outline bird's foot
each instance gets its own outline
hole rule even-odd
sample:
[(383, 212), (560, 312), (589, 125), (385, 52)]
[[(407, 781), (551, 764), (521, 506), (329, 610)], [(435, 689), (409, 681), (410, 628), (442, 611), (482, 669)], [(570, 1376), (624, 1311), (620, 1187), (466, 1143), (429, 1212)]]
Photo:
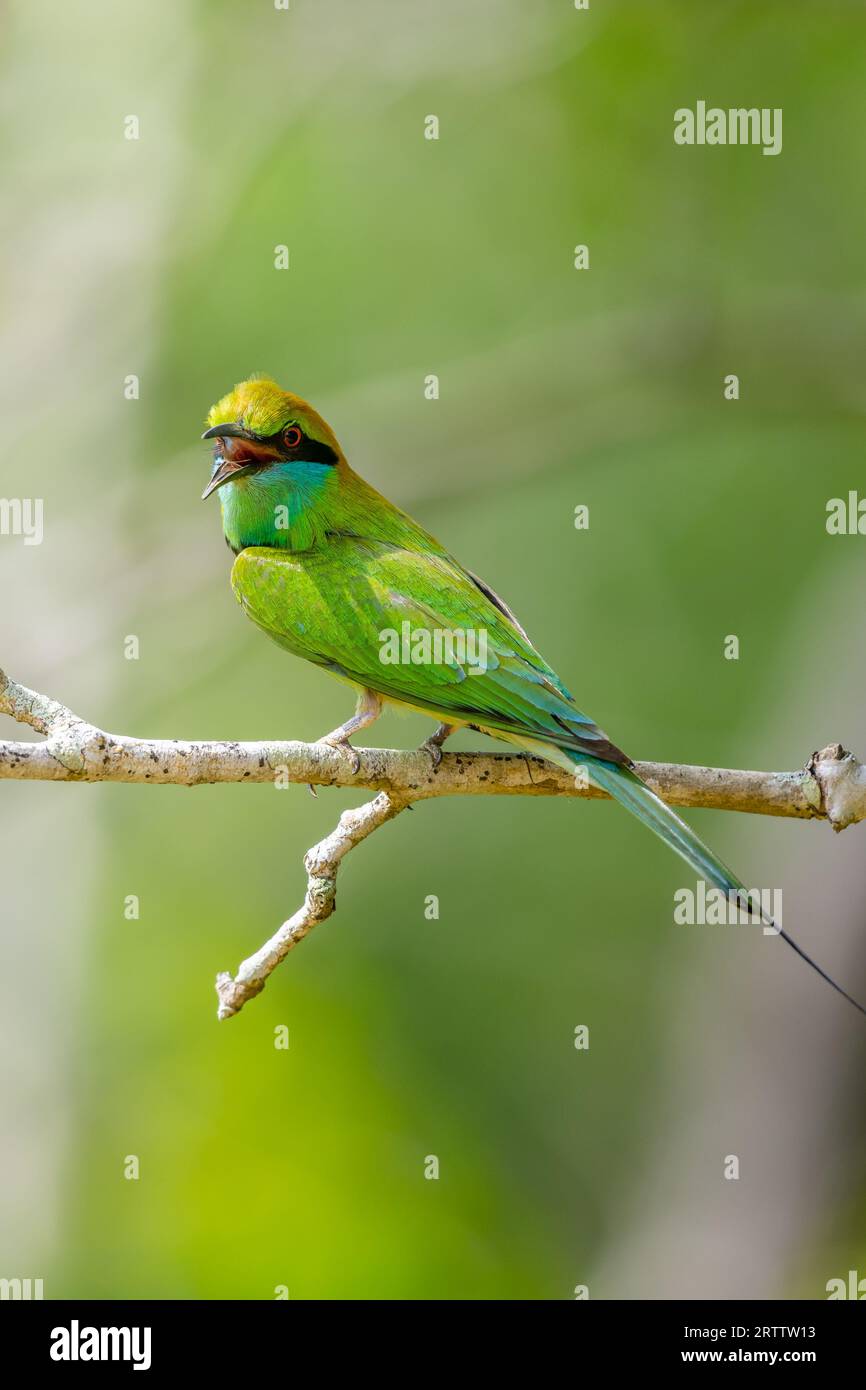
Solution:
[(442, 746), (445, 741), (455, 730), (456, 726), (445, 723), (440, 723), (434, 733), (420, 745), (419, 750), (427, 752), (431, 758), (434, 771), (439, 765), (442, 758)]
[(335, 749), (344, 749), (350, 754), (352, 761), (353, 776), (358, 773), (361, 763), (360, 755), (350, 743), (350, 735), (357, 733), (375, 722), (382, 710), (382, 698), (374, 691), (365, 688), (361, 693), (354, 715), (343, 724), (318, 740), (319, 744)]
[(347, 734), (340, 728), (316, 741), (320, 745), (334, 749), (340, 749), (346, 751), (352, 759), (352, 772), (356, 775), (360, 768), (361, 762), (360, 755), (352, 745)]

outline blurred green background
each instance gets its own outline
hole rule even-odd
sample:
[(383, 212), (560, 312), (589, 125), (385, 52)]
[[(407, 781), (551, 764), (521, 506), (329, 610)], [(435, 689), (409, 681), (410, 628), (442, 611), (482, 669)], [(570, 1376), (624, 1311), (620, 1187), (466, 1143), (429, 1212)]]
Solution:
[[(215, 502), (199, 504), (210, 455), (198, 438), (206, 408), (236, 381), (261, 369), (318, 405), (355, 466), (503, 593), (581, 703), (636, 757), (787, 769), (837, 738), (866, 756), (863, 538), (826, 535), (826, 500), (864, 486), (865, 13), (860, 3), (595, 3), (581, 13), (567, 0), (293, 0), (289, 11), (231, 0), (65, 6), (18, 0), (3, 16), (3, 495), (45, 498), (45, 543), (0, 537), (0, 666), (110, 730), (166, 737), (314, 738), (346, 716), (346, 691), (265, 641), (234, 604)], [(185, 789), (17, 784), (2, 788), (0, 1277), (44, 1277), (46, 1297), (272, 1298), (280, 1285), (294, 1298), (568, 1298), (585, 1283), (592, 1297), (823, 1297), (827, 1279), (866, 1269), (863, 1022), (778, 943), (749, 930), (674, 926), (672, 893), (689, 881), (678, 862), (614, 806), (512, 798), (432, 801), (380, 831), (342, 869), (338, 914), (299, 949), (237, 1020), (216, 1024), (213, 976), (244, 958), (301, 902), (304, 852), (358, 796), (261, 786)], [(692, 821), (752, 885), (783, 888), (786, 924), (853, 993), (866, 994), (866, 876), (862, 831), (697, 811)], [(784, 149), (676, 147), (672, 112), (696, 103), (784, 108)], [(431, 726), (387, 714), (373, 741), (411, 747)], [(573, 269), (575, 244), (590, 246), (590, 270)], [(729, 372), (740, 376), (740, 400), (722, 398)], [(275, 245), (290, 247), (290, 270), (274, 270)], [(740, 637), (740, 660), (723, 659), (726, 635)], [(740, 1157), (740, 1181), (724, 1180), (727, 1154)], [(127, 375), (140, 376), (140, 400), (123, 399)], [(124, 919), (126, 895), (140, 896), (140, 920)], [(427, 374), (440, 376), (440, 400), (424, 399)], [(589, 1051), (573, 1048), (576, 1025), (590, 1027)], [(579, 503), (590, 506), (590, 529), (573, 529)], [(440, 118), (440, 140), (423, 139), (428, 114)], [(440, 896), (439, 921), (424, 919), (428, 894)], [(140, 660), (124, 659), (127, 635), (140, 638)]]

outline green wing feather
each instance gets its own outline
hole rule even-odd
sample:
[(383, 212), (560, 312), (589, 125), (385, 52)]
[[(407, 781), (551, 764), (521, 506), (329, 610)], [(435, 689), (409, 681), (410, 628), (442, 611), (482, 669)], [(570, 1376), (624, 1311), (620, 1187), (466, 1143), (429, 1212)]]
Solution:
[[(520, 740), (529, 738), (618, 763), (628, 761), (595, 724), (576, 708), (567, 690), (495, 594), (445, 555), (406, 549), (389, 543), (335, 535), (324, 548), (296, 554), (255, 547), (240, 552), (232, 573), (233, 590), (250, 618), (284, 648), (388, 699), (422, 709), (444, 721), (474, 724)], [(408, 621), (412, 632), (484, 631), (486, 642), (486, 669), (473, 674), (458, 662), (387, 664), (381, 660), (383, 631), (397, 631)]]

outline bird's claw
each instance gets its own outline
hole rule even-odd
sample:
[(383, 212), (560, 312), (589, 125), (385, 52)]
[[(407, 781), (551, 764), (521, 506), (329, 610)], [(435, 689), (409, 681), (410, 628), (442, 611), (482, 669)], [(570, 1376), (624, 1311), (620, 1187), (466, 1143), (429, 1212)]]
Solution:
[(441, 762), (443, 754), (441, 745), (435, 738), (431, 737), (423, 741), (418, 750), (423, 751), (430, 755), (434, 771), (438, 768)]
[(352, 757), (352, 772), (355, 776), (360, 769), (361, 763), (360, 754), (352, 745), (347, 736), (334, 736), (328, 735), (317, 741), (322, 746), (337, 750), (338, 749), (346, 752)]
[(442, 758), (442, 746), (445, 741), (454, 731), (455, 726), (443, 722), (439, 724), (433, 734), (420, 745), (420, 751), (425, 751), (430, 755), (434, 771), (438, 768)]

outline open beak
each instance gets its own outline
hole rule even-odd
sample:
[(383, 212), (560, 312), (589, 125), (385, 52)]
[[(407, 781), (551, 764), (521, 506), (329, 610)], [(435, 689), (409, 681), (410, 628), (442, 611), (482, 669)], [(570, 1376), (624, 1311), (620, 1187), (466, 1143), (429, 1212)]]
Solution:
[[(215, 455), (214, 468), (209, 482), (202, 495), (203, 501), (225, 483), (250, 473), (260, 466), (260, 461), (249, 455), (237, 458), (231, 457), (229, 450), (222, 450)], [(256, 443), (256, 437), (237, 424), (225, 423), (211, 428), (203, 433), (202, 439), (216, 438), (245, 440), (251, 443)]]

